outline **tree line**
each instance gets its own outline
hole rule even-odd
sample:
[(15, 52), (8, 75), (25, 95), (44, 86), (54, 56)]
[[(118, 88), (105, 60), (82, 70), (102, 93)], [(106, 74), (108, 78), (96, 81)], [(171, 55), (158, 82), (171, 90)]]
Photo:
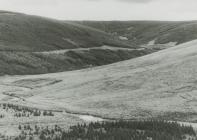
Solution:
[[(54, 128), (50, 129), (49, 127), (43, 128), (38, 128), (36, 125), (34, 133), (33, 131), (31, 136), (25, 135), (21, 135), (15, 139), (18, 140), (22, 140), (31, 139), (32, 140), (37, 136), (36, 138), (42, 140), (184, 140), (189, 135), (191, 140), (197, 140), (196, 138), (196, 134), (194, 130), (191, 126), (187, 126), (181, 125), (176, 122), (161, 121), (155, 120), (148, 120), (146, 121), (118, 121), (98, 122), (86, 124), (80, 124), (69, 127), (71, 128), (67, 131), (65, 130), (56, 125)], [(26, 126), (23, 128), (33, 130), (30, 126)], [(20, 125), (20, 129), (22, 128)]]
[[(38, 116), (43, 116), (41, 115), (46, 116), (54, 116), (53, 112), (51, 111), (45, 111), (47, 110), (41, 111), (37, 109), (34, 109), (26, 107), (16, 105), (7, 103), (2, 103), (4, 104), (0, 104), (0, 105), (3, 109), (7, 111), (12, 110), (14, 110), (15, 114), (14, 112), (14, 117), (23, 117)], [(0, 117), (1, 119), (1, 114)], [(3, 115), (2, 118), (4, 117)]]

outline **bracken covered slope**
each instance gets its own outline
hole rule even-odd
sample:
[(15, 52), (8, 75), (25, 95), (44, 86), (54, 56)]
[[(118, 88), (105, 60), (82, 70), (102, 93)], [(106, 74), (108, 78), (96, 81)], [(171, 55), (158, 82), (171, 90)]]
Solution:
[[(68, 110), (81, 113), (86, 113), (103, 116), (104, 117), (126, 118), (155, 117), (161, 116), (172, 117), (184, 120), (193, 120), (197, 112), (197, 93), (197, 65), (196, 61), (197, 57), (197, 41), (195, 40), (190, 42), (138, 58), (96, 68), (51, 74), (28, 76), (7, 76), (1, 77), (1, 100), (42, 108), (61, 110)], [(3, 93), (12, 93), (10, 99)], [(18, 97), (25, 99), (22, 102)]]

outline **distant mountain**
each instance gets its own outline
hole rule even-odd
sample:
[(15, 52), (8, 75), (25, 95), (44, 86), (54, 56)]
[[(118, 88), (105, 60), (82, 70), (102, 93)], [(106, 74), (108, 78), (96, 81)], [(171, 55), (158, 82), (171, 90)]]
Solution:
[(140, 45), (149, 43), (149, 42), (154, 40), (155, 45), (156, 44), (165, 44), (170, 42), (174, 42), (178, 44), (179, 44), (196, 39), (197, 39), (197, 21), (182, 21), (178, 22), (166, 21), (81, 21), (77, 23), (91, 27), (113, 34), (125, 37), (132, 42), (134, 42)]

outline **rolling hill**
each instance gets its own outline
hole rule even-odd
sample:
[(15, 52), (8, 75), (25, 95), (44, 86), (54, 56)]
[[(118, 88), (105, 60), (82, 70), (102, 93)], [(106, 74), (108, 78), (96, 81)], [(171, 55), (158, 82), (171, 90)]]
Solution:
[(113, 38), (108, 34), (103, 31), (98, 30), (93, 28), (77, 24), (51, 19), (46, 18), (42, 17), (34, 16), (18, 13), (4, 11), (0, 11), (0, 51), (26, 51), (30, 52), (35, 51), (46, 51), (66, 49), (83, 48), (87, 48), (96, 47), (104, 45), (120, 46), (125, 47), (132, 47), (127, 44), (125, 44), (119, 40)]
[(196, 93), (197, 89), (196, 83), (197, 79), (197, 68), (196, 64), (197, 54), (197, 39), (177, 46), (144, 56), (137, 58), (104, 66), (68, 72), (39, 75), (15, 76), (6, 76), (0, 77), (1, 101), (4, 101), (33, 107), (58, 110), (66, 110), (72, 112), (91, 114), (111, 118), (122, 118), (127, 119), (157, 117), (173, 120), (195, 121), (197, 113), (197, 103), (196, 105), (197, 95)]
[(145, 55), (149, 53), (151, 53), (151, 51), (147, 50), (138, 50), (128, 49), (128, 50), (120, 48), (121, 49), (113, 49), (115, 50), (98, 48), (96, 49), (92, 49), (86, 50), (88, 49), (81, 50), (75, 49), (77, 50), (67, 50), (66, 53), (64, 49), (62, 52), (64, 53), (46, 52), (34, 52), (36, 53), (30, 52), (10, 52), (4, 51), (0, 52), (0, 75), (18, 75), (37, 74), (52, 73), (57, 72), (68, 71), (86, 68), (104, 65), (133, 58)]
[(79, 21), (81, 22), (76, 22), (78, 23), (104, 31), (111, 34), (118, 35), (122, 37), (127, 37), (130, 42), (134, 42), (139, 45), (146, 44), (150, 43), (149, 42), (154, 40), (155, 45), (156, 44), (165, 44), (171, 42), (178, 44), (193, 40), (197, 38), (197, 21), (146, 21)]
[(144, 55), (153, 52), (152, 50), (143, 49), (143, 50), (140, 49), (134, 44), (123, 41), (103, 31), (93, 28), (79, 24), (62, 21), (41, 17), (12, 12), (0, 11), (0, 75), (14, 75), (35, 74), (39, 74), (57, 72), (80, 69), (108, 64)]
[(104, 22), (90, 22), (63, 21), (19, 13), (4, 11), (0, 11), (0, 75), (16, 75), (39, 74), (51, 73), (75, 70), (86, 68), (90, 68), (130, 59), (146, 55), (162, 49), (168, 48), (181, 43), (197, 38), (196, 23), (195, 21), (181, 22), (169, 22), (147, 21), (134, 21), (122, 22), (118, 21)]

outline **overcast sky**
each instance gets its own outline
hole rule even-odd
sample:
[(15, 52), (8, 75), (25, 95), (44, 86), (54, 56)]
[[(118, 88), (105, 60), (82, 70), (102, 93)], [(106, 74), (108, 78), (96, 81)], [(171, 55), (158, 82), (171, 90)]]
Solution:
[(0, 0), (0, 9), (5, 10), (21, 12), (29, 14), (37, 15), (54, 18), (58, 19), (69, 20), (197, 20), (197, 0)]

